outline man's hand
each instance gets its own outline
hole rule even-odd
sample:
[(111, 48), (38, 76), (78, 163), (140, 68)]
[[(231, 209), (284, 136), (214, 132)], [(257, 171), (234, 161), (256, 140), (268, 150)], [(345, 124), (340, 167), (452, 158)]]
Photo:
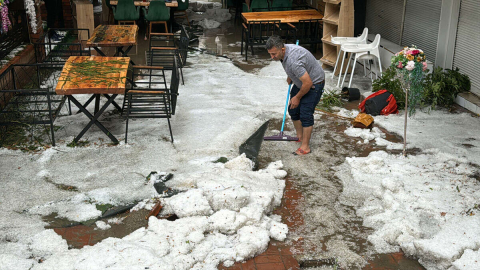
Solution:
[(287, 78), (287, 82), (289, 85), (293, 82), (292, 81), (288, 76)]
[(295, 96), (291, 98), (289, 102), (289, 107), (290, 109), (294, 109), (299, 106), (300, 100), (301, 99), (299, 99)]

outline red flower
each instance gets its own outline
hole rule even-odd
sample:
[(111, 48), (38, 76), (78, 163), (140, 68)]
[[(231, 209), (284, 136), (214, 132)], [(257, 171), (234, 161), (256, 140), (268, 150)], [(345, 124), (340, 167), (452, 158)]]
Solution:
[(412, 55), (416, 55), (420, 53), (420, 51), (416, 49), (411, 51)]

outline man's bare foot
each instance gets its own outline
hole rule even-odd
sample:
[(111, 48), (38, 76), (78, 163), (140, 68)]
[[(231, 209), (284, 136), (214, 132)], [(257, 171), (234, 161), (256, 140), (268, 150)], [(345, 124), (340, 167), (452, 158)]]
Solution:
[(305, 150), (307, 151), (300, 149), (302, 148), (298, 148), (295, 152), (292, 153), (295, 155), (300, 155), (300, 156), (309, 154), (310, 152), (311, 154), (311, 150)]

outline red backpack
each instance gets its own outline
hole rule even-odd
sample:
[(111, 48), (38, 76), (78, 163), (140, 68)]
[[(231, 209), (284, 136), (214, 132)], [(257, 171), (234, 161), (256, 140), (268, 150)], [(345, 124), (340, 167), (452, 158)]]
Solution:
[(363, 100), (359, 106), (360, 111), (374, 116), (377, 115), (388, 115), (393, 113), (397, 115), (398, 111), (396, 100), (394, 96), (386, 90), (379, 90), (369, 96)]

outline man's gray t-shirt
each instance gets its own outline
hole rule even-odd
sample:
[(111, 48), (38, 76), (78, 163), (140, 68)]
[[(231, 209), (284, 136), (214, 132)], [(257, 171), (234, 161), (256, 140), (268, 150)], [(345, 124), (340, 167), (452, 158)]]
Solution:
[(301, 80), (299, 78), (303, 76), (307, 71), (314, 85), (322, 82), (325, 78), (324, 72), (320, 64), (314, 56), (306, 49), (300, 46), (295, 45), (291, 44), (285, 44), (285, 54), (284, 58), (282, 62), (283, 67), (288, 76), (298, 88), (301, 88), (302, 84)]

